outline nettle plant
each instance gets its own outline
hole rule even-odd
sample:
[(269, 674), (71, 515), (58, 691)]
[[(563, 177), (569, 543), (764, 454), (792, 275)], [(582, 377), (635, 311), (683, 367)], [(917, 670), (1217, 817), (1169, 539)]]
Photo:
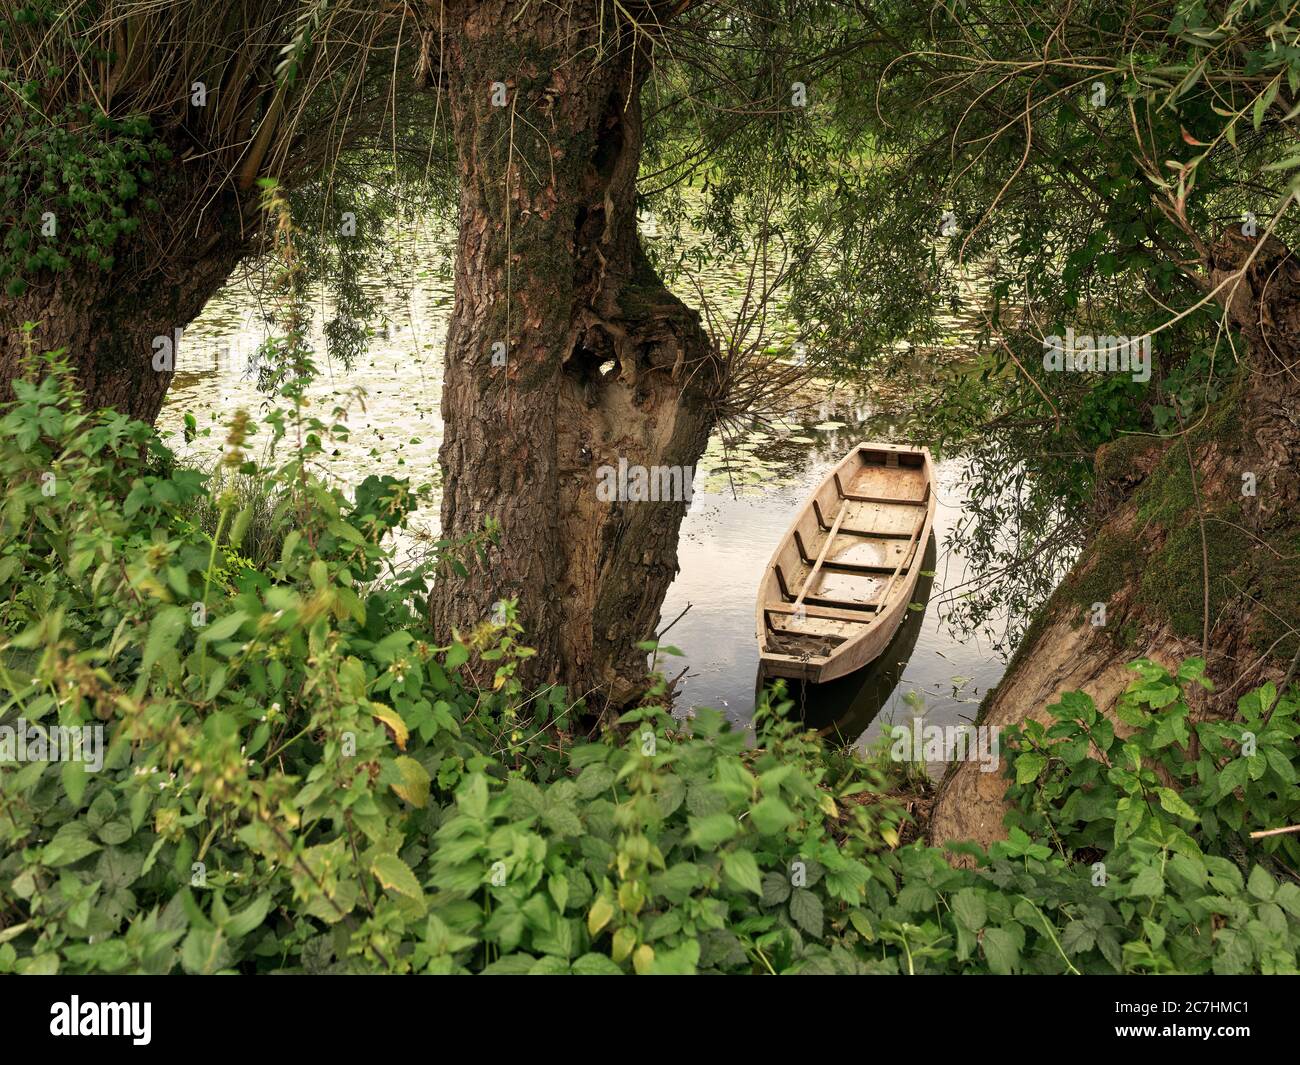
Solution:
[[(670, 716), (662, 683), (614, 726), (583, 736), (582, 707), (558, 687), (524, 691), (515, 668), (529, 653), (511, 601), (449, 643), (434, 642), (425, 594), (434, 567), (473, 565), (493, 533), (436, 545), (426, 565), (399, 568), (388, 534), (404, 523), (415, 494), (407, 482), (372, 476), (348, 493), (328, 479), (328, 457), (346, 425), (312, 416), (304, 396), (311, 365), (290, 339), (289, 406), (256, 424), (243, 413), (232, 418), (217, 475), (181, 468), (153, 429), (112, 412), (86, 413), (58, 359), (40, 364), (0, 415), (0, 689), (0, 724), (102, 725), (107, 743), (101, 772), (77, 761), (0, 761), (0, 972), (802, 973), (1296, 971), (1300, 889), (1274, 878), (1295, 855), (1287, 837), (1249, 842), (1246, 821), (1294, 821), (1295, 704), (1264, 689), (1242, 700), (1243, 722), (1188, 725), (1183, 686), (1200, 675), (1195, 662), (1173, 677), (1145, 663), (1121, 710), (1134, 732), (1120, 740), (1081, 696), (1063, 699), (1055, 726), (1025, 733), (1011, 752), (1012, 835), (962, 869), (919, 841), (895, 797), (902, 767), (829, 750), (788, 716), (789, 702), (765, 697), (756, 713), (756, 744), (706, 709), (685, 723)], [(266, 512), (281, 535), (278, 551), (243, 550)], [(261, 432), (277, 445), (264, 465), (249, 456)], [(259, 503), (234, 483), (262, 485)]]
[[(1300, 889), (1296, 884), (1300, 845), (1293, 833), (1250, 839), (1248, 833), (1300, 822), (1300, 790), (1296, 785), (1299, 693), (1294, 689), (1281, 697), (1271, 682), (1241, 697), (1236, 719), (1195, 720), (1187, 693), (1192, 684), (1211, 689), (1203, 659), (1191, 658), (1172, 671), (1146, 659), (1131, 664), (1138, 676), (1119, 699), (1116, 714), (1127, 735), (1121, 735), (1084, 692), (1067, 693), (1048, 709), (1056, 723), (1031, 722), (1008, 738), (1013, 754), (1014, 783), (1009, 792), (1019, 832), (1049, 841), (1052, 850), (1093, 863), (1095, 896), (1066, 928), (1061, 942), (1066, 949), (1107, 943), (1106, 956), (1114, 965), (1152, 971), (1295, 972)], [(1120, 946), (1115, 925), (1134, 928), (1139, 935)]]
[[(413, 506), (408, 482), (370, 477), (350, 499), (311, 472), (345, 429), (307, 416), (301, 405), (267, 419), (275, 440), (295, 439), (289, 461), (261, 472), (243, 451), (255, 428), (242, 412), (232, 420), (223, 465), (263, 481), (280, 500), (272, 519), (290, 527), (277, 560), (262, 571), (233, 565), (251, 510), (234, 510), (229, 492), (213, 502), (219, 515), (214, 536), (202, 532), (186, 517), (206, 478), (177, 466), (150, 427), (110, 412), (90, 415), (80, 410), (61, 366), (40, 379), (21, 382), (2, 424), (6, 494), (0, 530), (0, 618), (5, 632), (0, 677), (10, 696), (3, 716), (44, 723), (107, 724), (109, 747), (104, 773), (88, 774), (80, 762), (5, 765), (0, 826), (6, 840), (4, 906), (21, 901), (26, 918), (3, 932), (11, 966), (15, 944), (31, 947), (26, 968), (171, 968), (176, 944), (186, 970), (204, 971), (229, 965), (236, 940), (261, 923), (280, 893), (337, 919), (351, 911), (357, 878), (339, 881), (336, 866), (344, 855), (382, 871), (400, 843), (404, 796), (418, 800), (429, 779), (403, 751), (412, 726), (427, 735), (456, 725), (446, 708), (423, 695), (452, 687), (436, 662), (440, 652), (406, 634), (425, 575), (396, 571), (382, 538)], [(141, 898), (167, 903), (140, 913)], [(203, 889), (206, 904), (197, 906), (190, 889)]]

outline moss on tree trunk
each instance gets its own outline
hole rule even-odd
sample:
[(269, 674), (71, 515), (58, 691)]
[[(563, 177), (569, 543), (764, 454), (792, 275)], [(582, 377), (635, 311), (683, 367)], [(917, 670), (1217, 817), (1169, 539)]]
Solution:
[[(1300, 643), (1300, 337), (1300, 262), (1272, 241), (1256, 257), (1226, 308), (1251, 349), (1225, 396), (1173, 438), (1135, 437), (1107, 446), (1097, 456), (1099, 518), (1096, 533), (1061, 586), (1040, 611), (999, 684), (981, 705), (980, 723), (1006, 728), (1031, 718), (1048, 722), (1047, 708), (1065, 690), (1084, 689), (1108, 713), (1134, 675), (1126, 664), (1143, 656), (1169, 665), (1204, 652), (1216, 689), (1192, 709), (1199, 715), (1231, 716), (1241, 694), (1268, 679), (1279, 680)], [(933, 842), (973, 839), (985, 845), (1003, 836), (1005, 778), (970, 763), (954, 763), (942, 784), (930, 828)], [(1231, 235), (1215, 247), (1206, 271), (1213, 286), (1244, 263), (1255, 246)], [(1105, 624), (1093, 624), (1098, 604), (1105, 606)]]

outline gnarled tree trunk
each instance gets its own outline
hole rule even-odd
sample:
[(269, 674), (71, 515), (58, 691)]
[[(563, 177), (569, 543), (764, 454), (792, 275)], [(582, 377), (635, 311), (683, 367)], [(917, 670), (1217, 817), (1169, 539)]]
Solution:
[[(138, 211), (139, 227), (114, 243), (111, 270), (76, 260), (60, 273), (43, 272), (20, 297), (0, 297), (0, 403), (9, 400), (28, 345), (36, 353), (64, 348), (90, 408), (111, 407), (147, 422), (156, 420), (174, 373), (174, 352), (153, 343), (157, 336), (174, 343), (175, 331), (189, 324), (230, 275), (246, 248), (237, 200), (216, 181), (207, 167), (178, 162), (165, 174), (154, 194), (159, 202), (159, 211)], [(22, 327), (29, 321), (37, 326), (29, 338)]]
[(637, 232), (635, 185), (642, 140), (638, 89), (651, 64), (641, 38), (607, 11), (603, 26), (596, 0), (560, 6), (485, 0), (451, 10), (445, 65), (460, 166), (461, 193), (454, 310), (448, 337), (442, 410), (444, 417), (442, 527), (444, 536), (461, 537), (479, 530), (489, 516), (501, 522), (501, 542), (487, 565), (442, 581), (433, 596), (433, 620), (440, 633), (469, 629), (489, 615), (495, 602), (516, 597), (529, 643), (539, 651), (531, 681), (559, 681), (591, 705), (622, 704), (635, 694), (645, 659), (634, 644), (653, 635), (664, 595), (677, 569), (676, 539), (688, 501), (602, 500), (601, 467), (694, 467), (706, 444), (720, 384), (714, 350), (694, 313), (668, 292), (644, 255)]
[[(1102, 711), (1111, 712), (1121, 692), (1136, 677), (1126, 664), (1144, 656), (1168, 666), (1206, 651), (1208, 672), (1218, 689), (1192, 707), (1197, 716), (1231, 714), (1241, 694), (1284, 673), (1300, 641), (1300, 352), (1300, 262), (1273, 239), (1257, 250), (1254, 241), (1231, 233), (1213, 248), (1204, 273), (1212, 290), (1250, 260), (1242, 282), (1217, 294), (1250, 348), (1231, 390), (1181, 437), (1166, 441), (1142, 436), (1111, 444), (1097, 457), (1098, 495), (1110, 504), (1091, 543), (1030, 629), (1003, 679), (981, 708), (980, 724), (1009, 727), (1031, 718), (1049, 722), (1046, 708), (1066, 690), (1084, 689)], [(955, 763), (945, 779), (933, 810), (930, 832), (933, 842), (972, 839), (983, 845), (1004, 837), (1006, 779), (999, 773), (981, 773), (975, 763)], [(1097, 603), (1105, 605), (1105, 625), (1090, 624)]]

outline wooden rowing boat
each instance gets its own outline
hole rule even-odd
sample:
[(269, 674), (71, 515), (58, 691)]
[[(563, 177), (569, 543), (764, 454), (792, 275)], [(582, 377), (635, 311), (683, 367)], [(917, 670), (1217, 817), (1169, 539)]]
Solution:
[(934, 464), (928, 449), (881, 443), (863, 443), (855, 447), (831, 471), (800, 510), (766, 568), (759, 589), (756, 620), (762, 674), (817, 683), (839, 678), (874, 661), (889, 643), (908, 609), (921, 569), (921, 561), (932, 528), (936, 504)]

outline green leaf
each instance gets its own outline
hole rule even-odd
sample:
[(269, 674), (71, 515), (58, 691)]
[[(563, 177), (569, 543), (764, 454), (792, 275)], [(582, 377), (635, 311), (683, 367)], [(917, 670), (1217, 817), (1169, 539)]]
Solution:
[(652, 875), (651, 882), (654, 892), (667, 898), (670, 902), (679, 903), (685, 900), (701, 882), (701, 871), (697, 865), (687, 862), (681, 862), (673, 865), (663, 872)]
[[(650, 964), (649, 973), (655, 975), (694, 975), (697, 969), (700, 953), (700, 944), (698, 940), (692, 939), (673, 949), (655, 951), (653, 959)], [(650, 948), (643, 947), (639, 950), (645, 950)]]
[(139, 687), (142, 691), (152, 667), (164, 652), (175, 647), (188, 622), (189, 614), (187, 610), (176, 606), (169, 606), (160, 610), (151, 624), (142, 657), (139, 673), (140, 681)]
[(79, 760), (72, 760), (64, 763), (61, 772), (62, 784), (70, 802), (74, 809), (80, 809), (88, 779), (85, 763)]
[(876, 938), (876, 933), (867, 914), (858, 909), (854, 909), (849, 912), (849, 920), (855, 930), (868, 942), (874, 942)]
[(1300, 918), (1300, 887), (1290, 882), (1285, 882), (1278, 886), (1273, 899), (1278, 905), (1293, 917)]
[(209, 679), (204, 695), (205, 701), (212, 701), (223, 689), (227, 676), (227, 668), (224, 664), (216, 668)]
[(228, 921), (224, 924), (223, 929), (231, 938), (238, 938), (246, 935), (262, 925), (270, 908), (271, 900), (271, 893), (262, 893), (244, 909), (238, 913), (231, 916)]
[(987, 907), (981, 895), (973, 889), (966, 888), (957, 892), (953, 897), (951, 903), (954, 915), (964, 927), (973, 932), (977, 932), (984, 927), (987, 921)]
[(1259, 131), (1264, 116), (1276, 97), (1280, 88), (1280, 76), (1279, 74), (1256, 99), (1252, 109), (1252, 118), (1254, 130)]
[(1243, 888), (1243, 881), (1240, 871), (1234, 862), (1217, 856), (1208, 855), (1203, 859), (1209, 872), (1210, 885), (1224, 894), (1239, 894)]
[(1182, 692), (1176, 685), (1157, 684), (1152, 686), (1141, 693), (1145, 701), (1154, 709), (1162, 709), (1180, 699)]
[(189, 974), (212, 974), (226, 967), (231, 962), (230, 953), (225, 936), (217, 930), (194, 927), (190, 930), (185, 939), (181, 953), (182, 966)]
[(567, 960), (563, 957), (552, 955), (548, 955), (539, 959), (529, 968), (528, 975), (566, 975), (571, 973), (571, 969)]
[(766, 906), (774, 906), (786, 901), (791, 895), (791, 884), (788, 875), (778, 871), (768, 871), (762, 879), (761, 903)]
[(593, 763), (585, 767), (577, 779), (578, 794), (584, 799), (591, 799), (609, 789), (614, 782), (614, 773), (607, 765), (600, 763)]
[(783, 800), (773, 796), (762, 799), (750, 809), (750, 819), (757, 831), (764, 835), (773, 835), (783, 831), (798, 820)]
[(1016, 783), (1021, 785), (1030, 783), (1036, 780), (1048, 763), (1047, 756), (1034, 752), (1028, 752), (1019, 756), (1016, 762)]
[(614, 907), (610, 899), (604, 895), (598, 895), (594, 901), (588, 913), (587, 923), (589, 934), (594, 937), (607, 925), (614, 915)]
[(789, 912), (792, 921), (811, 936), (820, 939), (822, 935), (824, 916), (821, 900), (813, 893), (803, 888), (793, 890), (789, 905)]
[(723, 868), (727, 876), (744, 889), (761, 896), (763, 892), (762, 880), (755, 857), (751, 852), (744, 850), (734, 850), (723, 853)]
[(690, 828), (688, 842), (704, 849), (712, 849), (734, 838), (739, 833), (739, 826), (735, 817), (726, 813), (717, 813), (704, 817), (690, 817), (688, 821)]
[(420, 763), (408, 756), (399, 756), (394, 761), (394, 765), (400, 774), (401, 782), (394, 782), (391, 786), (393, 791), (413, 806), (421, 809), (426, 806), (430, 794), (431, 780), (428, 773)]
[(1247, 693), (1238, 700), (1237, 707), (1246, 718), (1256, 719), (1262, 717), (1271, 705), (1276, 695), (1276, 688), (1272, 682), (1267, 682), (1262, 686)]
[(253, 507), (251, 503), (240, 510), (232, 524), (229, 539), (230, 546), (237, 549), (241, 544), (250, 524), (253, 513)]
[(1152, 864), (1143, 866), (1129, 886), (1129, 895), (1135, 897), (1151, 897), (1164, 895), (1164, 880), (1160, 868), (1156, 865)]
[(1170, 859), (1169, 865), (1170, 871), (1198, 889), (1204, 889), (1208, 882), (1208, 872), (1201, 858), (1180, 853), (1176, 853)]
[(248, 617), (243, 611), (234, 611), (207, 625), (199, 635), (199, 642), (210, 642), (226, 640), (235, 633)]
[(1179, 794), (1169, 787), (1160, 787), (1156, 789), (1161, 807), (1166, 811), (1182, 818), (1193, 821), (1199, 820), (1194, 810)]
[(572, 965), (572, 972), (577, 975), (623, 975), (623, 971), (608, 956), (597, 953), (587, 953), (578, 958)]
[(1253, 960), (1254, 952), (1248, 935), (1231, 928), (1224, 928), (1219, 931), (1215, 938), (1216, 953), (1212, 965), (1214, 973), (1218, 975), (1238, 975), (1248, 973)]
[(570, 887), (567, 877), (553, 874), (548, 878), (547, 885), (548, 892), (555, 903), (557, 911), (562, 915), (567, 906), (570, 892)]
[(1277, 886), (1274, 880), (1264, 869), (1261, 865), (1256, 864), (1251, 870), (1247, 884), (1247, 889), (1250, 895), (1263, 901), (1271, 901), (1274, 897)]
[(63, 824), (48, 844), (43, 848), (41, 860), (44, 865), (53, 868), (69, 865), (99, 850), (100, 845), (89, 838), (87, 826), (81, 822), (74, 821)]
[(287, 566), (302, 538), (301, 530), (293, 529), (286, 535), (281, 551), (280, 562), (282, 566)]
[(383, 854), (374, 858), (371, 865), (371, 871), (385, 889), (424, 904), (424, 896), (419, 882), (408, 865), (395, 855)]
[(96, 833), (102, 842), (111, 846), (119, 845), (127, 841), (133, 833), (129, 822), (124, 818), (115, 818), (100, 826)]
[(1249, 777), (1249, 762), (1247, 758), (1237, 757), (1224, 766), (1218, 775), (1216, 782), (1216, 795), (1220, 800), (1237, 788), (1245, 785)]
[(528, 975), (539, 959), (525, 953), (519, 953), (505, 956), (482, 969), (482, 975)]
[(985, 928), (981, 941), (985, 957), (992, 972), (1001, 975), (1010, 975), (1016, 971), (1020, 960), (1020, 947), (1015, 937), (1007, 930), (997, 927)]

